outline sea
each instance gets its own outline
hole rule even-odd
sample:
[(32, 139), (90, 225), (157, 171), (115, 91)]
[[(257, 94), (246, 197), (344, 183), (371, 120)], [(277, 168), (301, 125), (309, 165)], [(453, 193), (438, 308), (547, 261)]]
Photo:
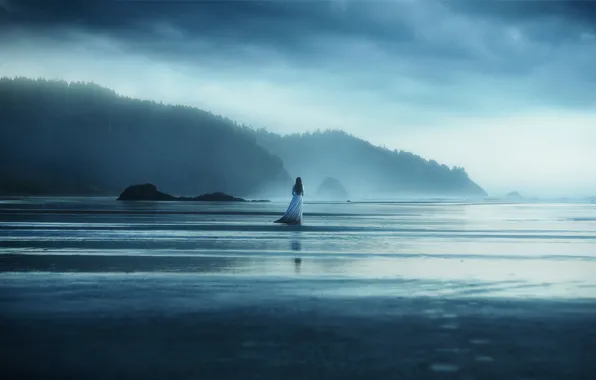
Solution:
[(287, 202), (258, 203), (156, 202), (123, 202), (110, 198), (1, 198), (0, 203), (0, 315), (2, 378), (292, 379), (596, 379), (596, 205), (593, 200), (518, 201), (497, 200), (414, 200), (319, 202), (305, 200), (303, 225), (295, 226), (273, 224), (287, 208)]

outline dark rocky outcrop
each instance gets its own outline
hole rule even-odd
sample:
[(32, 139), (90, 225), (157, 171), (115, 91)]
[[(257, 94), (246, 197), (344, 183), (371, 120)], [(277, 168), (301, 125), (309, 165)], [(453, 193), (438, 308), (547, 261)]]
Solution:
[(222, 192), (217, 192), (213, 193), (200, 195), (196, 197), (182, 197), (178, 200), (195, 201), (199, 201), (220, 202), (224, 201), (229, 202), (245, 202), (246, 200), (241, 198), (237, 198)]
[[(139, 185), (133, 185), (126, 188), (119, 197), (118, 200), (127, 201), (187, 201), (210, 202), (247, 202), (247, 200), (229, 195), (222, 192), (218, 192), (200, 195), (196, 197), (176, 197), (159, 191), (155, 185), (151, 184), (141, 184)], [(256, 200), (250, 202), (269, 202), (266, 200)]]
[(316, 198), (324, 199), (337, 200), (343, 200), (347, 199), (348, 195), (346, 190), (342, 184), (336, 179), (331, 177), (327, 177), (321, 184), (315, 194)]
[(118, 200), (131, 201), (171, 201), (176, 200), (176, 198), (168, 194), (158, 191), (156, 186), (152, 184), (141, 184), (127, 187), (124, 191), (119, 197)]

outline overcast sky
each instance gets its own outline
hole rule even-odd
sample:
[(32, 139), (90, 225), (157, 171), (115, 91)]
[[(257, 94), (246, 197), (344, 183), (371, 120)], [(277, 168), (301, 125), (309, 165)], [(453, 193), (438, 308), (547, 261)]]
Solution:
[(449, 165), (464, 166), (473, 179), (495, 196), (515, 189), (533, 196), (596, 195), (596, 1), (424, 0), (211, 1), (99, 0), (0, 0), (0, 74), (93, 81), (129, 96), (197, 106), (251, 125), (282, 133), (339, 128), (377, 144), (413, 152)]

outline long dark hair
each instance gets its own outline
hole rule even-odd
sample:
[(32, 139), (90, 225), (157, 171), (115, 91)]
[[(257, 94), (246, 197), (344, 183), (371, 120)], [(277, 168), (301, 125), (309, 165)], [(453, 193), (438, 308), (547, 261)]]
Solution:
[(300, 177), (297, 177), (296, 180), (294, 187), (295, 187), (295, 192), (298, 194), (303, 194), (303, 188), (302, 181)]

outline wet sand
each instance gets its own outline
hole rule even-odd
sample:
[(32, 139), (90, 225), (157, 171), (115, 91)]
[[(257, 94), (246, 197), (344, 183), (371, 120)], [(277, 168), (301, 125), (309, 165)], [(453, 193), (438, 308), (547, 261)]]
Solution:
[[(344, 296), (340, 290), (348, 281), (275, 278), (261, 279), (243, 276), (156, 275), (139, 273), (126, 275), (44, 274), (13, 274), (2, 277), (2, 336), (3, 378), (102, 378), (317, 379), (593, 379), (596, 372), (596, 301), (583, 301), (429, 297)], [(336, 294), (320, 291), (329, 288), (338, 290)]]

